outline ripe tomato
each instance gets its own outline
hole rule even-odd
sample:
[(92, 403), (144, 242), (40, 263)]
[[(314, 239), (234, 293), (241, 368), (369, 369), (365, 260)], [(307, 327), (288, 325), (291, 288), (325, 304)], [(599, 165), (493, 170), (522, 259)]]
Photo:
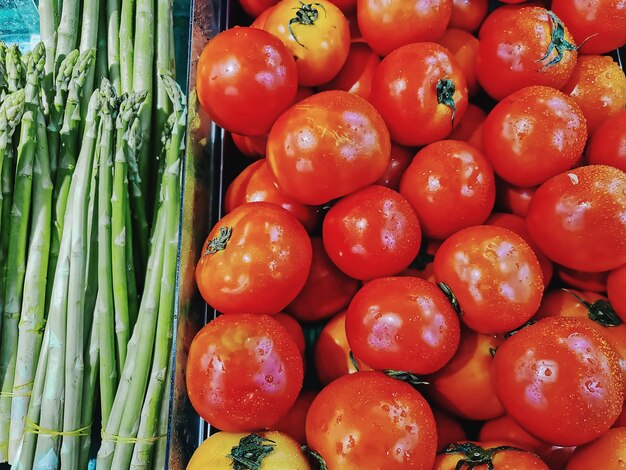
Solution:
[(501, 179), (496, 177), (496, 203), (503, 211), (512, 213), (521, 217), (525, 217), (533, 195), (537, 188), (538, 187), (523, 187), (515, 186)]
[(304, 334), (302, 328), (296, 319), (289, 315), (284, 313), (279, 313), (274, 315), (273, 314), (273, 318), (283, 325), (292, 338), (296, 344), (300, 353), (304, 356), (306, 346), (305, 341)]
[(543, 85), (559, 89), (563, 87), (573, 72), (577, 57), (576, 47), (572, 36), (557, 16), (543, 7), (524, 7), (504, 10), (497, 15), (497, 19), (486, 19), (481, 29), (477, 61), (477, 73), (479, 82), (487, 93), (496, 100), (501, 100), (517, 90), (533, 85)]
[(482, 128), (487, 115), (482, 109), (475, 105), (469, 103), (465, 114), (458, 124), (449, 135), (447, 139), (454, 140), (460, 140), (468, 143), (478, 149), (482, 151)]
[(554, 445), (571, 446), (587, 443), (604, 434), (618, 417), (624, 397), (622, 375), (617, 354), (604, 338), (581, 320), (561, 317), (550, 317), (542, 320), (519, 331), (505, 341), (497, 350), (493, 364), (495, 386), (498, 396), (508, 413), (523, 427), (534, 436)]
[(470, 32), (475, 32), (482, 23), (488, 11), (488, 0), (452, 0), (452, 12), (450, 21), (448, 27), (461, 29)]
[(261, 29), (264, 29), (265, 23), (271, 12), (272, 12), (276, 2), (272, 1), (273, 5), (267, 8), (255, 18), (250, 27)]
[(278, 188), (264, 158), (263, 159), (251, 164), (238, 175), (229, 186), (225, 196), (225, 209), (227, 213), (246, 203), (253, 202), (266, 202), (278, 205), (285, 209), (295, 216), (309, 232), (316, 226), (319, 214), (316, 207), (304, 205), (288, 196)]
[(626, 43), (626, 29), (624, 25), (626, 21), (626, 4), (619, 0), (592, 0), (585, 2), (574, 0), (552, 0), (552, 9), (565, 23), (580, 47), (581, 54), (603, 54), (622, 46)]
[(581, 157), (585, 146), (587, 130), (582, 111), (573, 99), (561, 92), (550, 87), (534, 86), (522, 89), (512, 94), (496, 105), (486, 118), (483, 129), (483, 148), (496, 173), (504, 180), (514, 185), (526, 187), (540, 184), (549, 178), (565, 171), (574, 166)]
[(456, 312), (449, 301), (437, 286), (425, 280), (415, 277), (390, 277), (376, 279), (368, 283), (357, 292), (349, 306), (346, 318), (346, 331), (348, 342), (354, 354), (370, 367), (376, 370), (396, 370), (419, 374), (428, 374), (442, 368), (452, 358), (459, 344), (460, 328)]
[(626, 172), (626, 108), (608, 118), (599, 126), (594, 134), (590, 137), (586, 151), (587, 159), (588, 163), (594, 165), (607, 165), (612, 166)]
[(309, 446), (322, 455), (329, 469), (417, 469), (430, 470), (435, 459), (437, 437), (434, 419), (429, 406), (422, 396), (410, 384), (388, 377), (382, 372), (360, 372), (343, 376), (326, 386), (313, 401), (306, 419), (306, 435)]
[(419, 151), (403, 175), (400, 186), (400, 193), (407, 198), (417, 213), (424, 234), (435, 239), (444, 239), (463, 228), (484, 223), (494, 206), (496, 188), (493, 171), (485, 156), (477, 149), (463, 141), (443, 140), (428, 145)]
[(421, 231), (417, 216), (410, 203), (399, 193), (383, 186), (373, 185), (359, 190), (343, 198), (329, 210), (324, 219), (322, 229), (324, 246), (329, 257), (338, 268), (351, 277), (362, 280), (397, 274), (408, 266), (418, 254), (421, 241)]
[(572, 170), (553, 177), (538, 188), (531, 202), (527, 216), (527, 226), (529, 233), (542, 252), (554, 261), (569, 268), (590, 272), (607, 271), (626, 263), (626, 219), (623, 215), (626, 211), (626, 173), (608, 166), (591, 165)]
[(607, 281), (607, 295), (616, 312), (625, 323), (626, 321), (626, 289), (623, 287), (626, 286), (626, 265), (624, 265), (610, 272)]
[(444, 32), (444, 34), (436, 41), (450, 51), (457, 63), (459, 65), (466, 80), (469, 95), (472, 96), (477, 94), (479, 90), (479, 85), (476, 76), (476, 64), (479, 42), (477, 38), (468, 32), (461, 29), (449, 28)]
[(367, 100), (369, 99), (374, 72), (380, 62), (380, 58), (367, 44), (359, 42), (353, 42), (350, 46), (350, 51), (343, 67), (335, 77), (329, 82), (321, 86), (319, 90), (341, 90), (353, 93)]
[(563, 92), (569, 95), (577, 102), (585, 117), (589, 134), (592, 135), (595, 131), (606, 119), (624, 109), (626, 105), (626, 77), (620, 67), (611, 57), (594, 55), (579, 57), (570, 79), (562, 89)]
[(270, 427), (283, 417), (296, 400), (303, 382), (303, 361), (296, 344), (285, 328), (276, 320), (266, 315), (233, 314), (220, 316), (203, 327), (193, 340), (189, 352), (186, 373), (187, 392), (192, 405), (201, 417), (219, 429), (232, 432), (245, 432)]
[(359, 282), (347, 276), (334, 265), (326, 253), (321, 238), (313, 237), (311, 241), (313, 253), (310, 273), (303, 288), (295, 299), (288, 307), (289, 312), (297, 319), (304, 322), (313, 322), (327, 318), (347, 307), (352, 298), (359, 288)]
[(398, 192), (402, 176), (413, 159), (414, 153), (405, 147), (392, 143), (391, 146), (390, 162), (385, 172), (375, 184), (385, 186)]
[(497, 397), (493, 385), (491, 366), (493, 359), (491, 351), (496, 349), (502, 341), (502, 336), (481, 334), (468, 329), (463, 329), (458, 349), (450, 362), (439, 371), (427, 378), (430, 385), (425, 389), (431, 399), (445, 409), (463, 418), (475, 420), (482, 420), (494, 418), (503, 415), (505, 411)]
[(294, 404), (289, 410), (287, 414), (277, 423), (273, 426), (273, 430), (281, 432), (290, 436), (301, 444), (306, 444), (305, 424), (308, 411), (313, 400), (318, 393), (315, 391), (302, 391), (296, 400)]
[(467, 439), (467, 434), (459, 422), (454, 416), (447, 412), (438, 408), (432, 408), (433, 415), (436, 423), (437, 433), (437, 451), (439, 451), (449, 444)]
[(256, 18), (268, 9), (275, 5), (279, 0), (240, 0), (239, 3), (246, 13), (253, 18)]
[(372, 183), (381, 177), (389, 163), (390, 155), (390, 138), (384, 122), (374, 107), (362, 98), (343, 91), (328, 91), (314, 95), (293, 106), (278, 119), (270, 132), (267, 149), (268, 164), (280, 188), (300, 202), (315, 205), (343, 196)]
[(511, 469), (520, 470), (550, 470), (548, 466), (536, 455), (526, 450), (511, 446), (507, 441), (476, 442), (466, 441), (449, 445), (441, 451), (437, 457), (433, 470), (449, 470), (467, 468), (486, 470), (507, 470)]
[(310, 470), (310, 464), (296, 441), (286, 434), (279, 432), (269, 431), (256, 434), (217, 432), (206, 439), (194, 453), (188, 465), (186, 470), (232, 470), (234, 464), (244, 458), (254, 457), (255, 468), (259, 470), (269, 470), (281, 468), (288, 468), (292, 470)]
[(267, 142), (267, 135), (257, 136), (245, 136), (237, 134), (231, 134), (233, 142), (239, 151), (246, 156), (252, 158), (256, 158), (265, 156), (265, 150)]
[(608, 275), (608, 272), (592, 272), (592, 273), (566, 268), (560, 265), (557, 270), (557, 274), (559, 279), (568, 286), (572, 287), (579, 290), (597, 292), (599, 293), (606, 292), (606, 287)]
[(330, 0), (331, 2), (332, 3), (342, 10), (344, 13), (351, 12), (356, 9), (356, 5), (357, 1), (355, 0)]
[(567, 466), (567, 470), (587, 470), (593, 468), (608, 470), (618, 470), (624, 467), (624, 463), (626, 460), (626, 427), (618, 427), (610, 430), (595, 441), (577, 448), (574, 452)]
[(626, 403), (625, 401), (623, 408), (622, 406), (622, 411), (616, 422), (614, 423), (613, 427), (622, 427), (626, 426)]
[(541, 267), (534, 252), (522, 237), (507, 229), (491, 226), (476, 226), (461, 230), (448, 238), (441, 246), (435, 255), (434, 266), (435, 276), (439, 282), (444, 282), (454, 293), (464, 313), (461, 319), (469, 327), (476, 331), (484, 333), (504, 333), (518, 328), (530, 319), (539, 307), (544, 287)]
[(202, 107), (217, 124), (229, 131), (239, 134), (256, 136), (267, 133), (277, 117), (291, 105), (297, 90), (297, 75), (296, 64), (288, 49), (275, 37), (260, 29), (245, 27), (236, 27), (218, 34), (205, 47), (198, 62), (197, 75), (197, 93), (199, 102)]
[(326, 0), (320, 0), (310, 3), (305, 3), (298, 0), (281, 0), (274, 8), (265, 22), (264, 29), (281, 39), (291, 52), (296, 60), (298, 75), (298, 83), (303, 86), (316, 86), (328, 82), (340, 71), (344, 64), (348, 55), (350, 46), (350, 35), (348, 23), (341, 10), (332, 3)]
[(425, 145), (445, 138), (451, 131), (455, 123), (462, 119), (467, 107), (467, 85), (461, 69), (447, 49), (435, 43), (418, 43), (407, 45), (395, 50), (382, 60), (374, 75), (370, 100), (382, 115), (388, 127), (392, 140), (400, 144), (410, 146)]
[(277, 313), (285, 308), (296, 296), (305, 284), (311, 265), (311, 243), (306, 232), (298, 220), (286, 210), (273, 204), (262, 202), (253, 202), (240, 206), (224, 217), (215, 225), (209, 234), (203, 248), (201, 257), (196, 268), (196, 279), (200, 292), (207, 303), (222, 313)]

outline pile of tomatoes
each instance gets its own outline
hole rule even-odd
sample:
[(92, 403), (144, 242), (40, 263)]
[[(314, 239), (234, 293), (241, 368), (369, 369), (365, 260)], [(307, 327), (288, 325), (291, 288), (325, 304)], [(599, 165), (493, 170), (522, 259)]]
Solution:
[(610, 54), (626, 43), (626, 4), (620, 0), (510, 2), (488, 12), (487, 0), (239, 0), (254, 23), (226, 30), (209, 41), (198, 62), (197, 93), (203, 112), (228, 132), (250, 164), (232, 181), (225, 195), (225, 215), (210, 231), (196, 269), (197, 286), (207, 303), (222, 314), (199, 331), (189, 351), (187, 382), (189, 397), (198, 414), (219, 430), (196, 451), (189, 469), (462, 469), (618, 469), (626, 462), (626, 153), (626, 77)]

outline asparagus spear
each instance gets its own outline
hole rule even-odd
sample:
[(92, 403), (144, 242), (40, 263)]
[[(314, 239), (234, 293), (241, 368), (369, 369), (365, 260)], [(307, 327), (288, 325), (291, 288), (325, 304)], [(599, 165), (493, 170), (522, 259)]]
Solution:
[(171, 400), (172, 387), (171, 368), (171, 364), (168, 364), (166, 384), (164, 395), (161, 406), (161, 410), (159, 415), (157, 432), (158, 440), (156, 441), (152, 469), (155, 470), (159, 470), (167, 468), (166, 462), (167, 454), (167, 436), (169, 420)]
[(118, 94), (121, 94), (120, 71), (120, 0), (107, 0), (106, 3), (108, 23), (107, 24), (107, 52), (108, 70), (109, 78)]
[(73, 49), (77, 48), (78, 42), (79, 26), (80, 0), (63, 0), (60, 4), (62, 5), (60, 21), (57, 30), (57, 39), (55, 55), (55, 71), (58, 69), (65, 56), (70, 53)]
[(122, 93), (130, 93), (133, 89), (133, 71), (134, 49), (134, 26), (135, 0), (122, 0), (121, 7), (120, 25), (119, 32), (119, 48), (120, 70), (120, 83)]
[[(81, 53), (98, 47), (99, 21), (100, 16), (105, 15), (99, 15), (100, 1), (83, 1), (82, 4), (82, 13), (80, 38), (79, 49)], [(80, 97), (80, 106), (81, 118), (84, 119), (89, 101), (94, 88), (95, 64), (92, 60), (89, 64), (83, 88), (83, 92)], [(84, 121), (81, 125), (81, 133), (84, 127)]]
[(42, 83), (43, 96), (45, 97), (44, 102), (46, 107), (51, 103), (54, 94), (53, 89), (55, 68), (56, 42), (59, 15), (58, 8), (58, 2), (55, 0), (39, 0), (40, 37), (45, 46), (47, 52), (45, 66), (45, 72)]
[(96, 83), (100, 83), (104, 77), (108, 79), (107, 46), (108, 41), (107, 34), (107, 19), (105, 15), (99, 15), (98, 30), (96, 59), (95, 80)]
[[(99, 338), (98, 323), (101, 312), (95, 308), (89, 340), (85, 354), (86, 358), (85, 365), (85, 380), (83, 386), (83, 398), (81, 414), (81, 428), (91, 428), (93, 424), (94, 405), (99, 367)], [(79, 463), (77, 468), (84, 469), (88, 468), (88, 464), (91, 447), (91, 436), (88, 434), (80, 438), (80, 452)]]
[(6, 54), (6, 69), (8, 80), (8, 91), (13, 92), (25, 86), (24, 80), (25, 76), (24, 66), (22, 60), (22, 56), (18, 46), (14, 44), (7, 49)]
[(11, 406), (11, 396), (15, 371), (15, 354), (17, 346), (18, 323), (20, 318), (26, 263), (28, 231), (31, 206), (30, 202), (32, 189), (33, 166), (36, 147), (36, 136), (37, 116), (40, 104), (39, 93), (45, 58), (45, 48), (41, 42), (34, 49), (28, 63), (27, 82), (25, 90), (25, 109), (23, 115), (17, 159), (17, 165), (9, 231), (9, 247), (7, 261), (7, 269), (12, 274), (5, 279), (5, 298), (0, 345), (0, 378), (3, 394), (0, 398), (0, 461), (6, 461), (8, 457), (8, 447)]

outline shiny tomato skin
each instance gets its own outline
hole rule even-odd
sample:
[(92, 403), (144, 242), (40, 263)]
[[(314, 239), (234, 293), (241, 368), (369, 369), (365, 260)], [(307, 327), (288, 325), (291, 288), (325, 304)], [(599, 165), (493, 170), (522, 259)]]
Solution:
[(267, 142), (267, 135), (249, 137), (237, 134), (231, 134), (233, 142), (239, 151), (246, 156), (252, 158), (259, 158), (265, 156), (265, 150)]
[(603, 337), (581, 320), (561, 317), (550, 317), (542, 320), (519, 331), (505, 341), (497, 350), (493, 364), (494, 381), (497, 394), (508, 413), (524, 428), (534, 436), (548, 443), (563, 446), (574, 446), (584, 444), (597, 438), (607, 431), (620, 414), (623, 398), (623, 381), (617, 353)]
[(580, 108), (572, 98), (553, 88), (541, 86), (532, 86), (515, 92), (496, 105), (486, 118), (483, 129), (483, 148), (497, 175), (513, 185), (525, 187), (539, 185), (549, 178), (570, 169), (580, 160), (586, 143), (587, 129), (584, 116)]
[[(550, 470), (548, 466), (536, 455), (526, 450), (520, 448), (508, 449), (506, 447), (516, 447), (505, 441), (489, 441), (485, 442), (465, 441), (470, 442), (484, 450), (493, 449), (497, 447), (504, 447), (502, 450), (494, 451), (492, 458), (490, 460), (490, 467), (487, 463), (474, 465), (471, 467), (478, 470)], [(464, 450), (460, 449), (453, 454), (449, 448), (438, 454), (433, 470), (452, 470), (465, 468), (464, 465), (459, 466), (461, 460), (465, 460), (473, 454), (470, 450), (466, 455)], [(455, 445), (464, 443), (462, 442)]]
[(405, 147), (399, 145), (392, 142), (391, 146), (390, 161), (385, 173), (379, 179), (375, 184), (381, 185), (397, 191), (399, 190), (401, 179), (404, 173), (413, 159), (414, 152)]
[(567, 465), (567, 470), (587, 470), (592, 468), (596, 468), (606, 470), (619, 470), (623, 468), (626, 461), (626, 427), (619, 427), (610, 430), (605, 434), (594, 441), (583, 446), (577, 447)]
[(343, 67), (333, 79), (325, 84), (319, 87), (320, 90), (341, 90), (353, 93), (367, 100), (369, 99), (374, 72), (380, 61), (379, 57), (367, 44), (360, 42), (352, 42), (350, 46), (350, 51)]
[(452, 131), (447, 138), (450, 140), (460, 140), (468, 143), (483, 152), (482, 143), (482, 130), (483, 124), (487, 116), (487, 113), (477, 106), (471, 103), (469, 103), (466, 111), (459, 123)]
[(294, 317), (303, 322), (315, 322), (329, 317), (347, 307), (352, 298), (359, 288), (359, 282), (355, 279), (349, 277), (335, 266), (327, 255), (320, 237), (312, 237), (311, 242), (313, 255), (310, 273), (304, 286), (298, 295), (290, 304), (287, 309)]
[(429, 398), (443, 408), (462, 418), (474, 420), (482, 420), (491, 419), (502, 415), (506, 412), (496, 395), (492, 377), (491, 366), (493, 359), (490, 351), (497, 348), (502, 341), (502, 336), (481, 334), (465, 328), (462, 331), (459, 346), (451, 361), (439, 371), (427, 377), (429, 385), (425, 390)]
[(227, 213), (246, 203), (253, 202), (266, 202), (278, 205), (293, 214), (309, 232), (315, 227), (319, 218), (319, 213), (316, 207), (302, 204), (285, 194), (277, 186), (265, 160), (263, 159), (251, 164), (238, 175), (228, 187), (225, 197), (225, 209)]
[(383, 186), (373, 185), (357, 191), (343, 198), (329, 210), (324, 219), (322, 230), (324, 246), (329, 257), (338, 268), (352, 278), (366, 280), (378, 277), (394, 275), (408, 267), (418, 254), (421, 241), (421, 231), (419, 221), (411, 204), (399, 193)]
[(589, 134), (591, 136), (606, 119), (625, 109), (626, 103), (626, 77), (622, 69), (611, 57), (605, 56), (592, 55), (579, 57), (571, 77), (562, 90), (576, 101), (584, 114)]
[(460, 328), (456, 312), (449, 301), (437, 286), (425, 280), (415, 277), (390, 277), (376, 279), (368, 283), (357, 292), (350, 304), (346, 318), (346, 331), (348, 342), (354, 354), (370, 367), (376, 370), (400, 370), (420, 375), (432, 373), (441, 368), (450, 361), (459, 344)]
[[(461, 69), (447, 49), (435, 43), (415, 43), (398, 48), (384, 58), (378, 66), (374, 75), (370, 100), (382, 115), (388, 127), (392, 140), (402, 145), (413, 146), (425, 145), (443, 139), (451, 132), (453, 125), (462, 119), (467, 107), (468, 99), (467, 85)], [(451, 92), (450, 101), (446, 101), (444, 92), (447, 86)]]
[(205, 47), (198, 62), (197, 75), (197, 92), (200, 105), (218, 125), (229, 131), (239, 134), (257, 136), (267, 133), (277, 117), (291, 105), (297, 90), (297, 74), (296, 65), (290, 52), (278, 38), (259, 29), (246, 27), (236, 27), (218, 34)]
[(444, 32), (450, 20), (452, 12), (452, 0), (406, 0), (401, 2), (380, 0), (357, 0), (357, 15), (359, 28), (366, 42), (380, 55), (384, 56), (396, 49), (407, 44), (431, 41), (436, 41)]
[(608, 298), (616, 312), (625, 323), (626, 321), (626, 289), (623, 288), (626, 286), (626, 264), (617, 268), (609, 273), (607, 280), (607, 294)]
[[(274, 8), (268, 17), (264, 25), (264, 29), (281, 39), (296, 59), (299, 85), (308, 87), (320, 85), (329, 81), (340, 71), (344, 64), (348, 55), (350, 46), (350, 33), (348, 23), (343, 13), (332, 3), (326, 0), (318, 0), (312, 3), (303, 3), (298, 0), (281, 0)], [(313, 19), (310, 24), (291, 21), (299, 15)]]
[(614, 115), (606, 119), (598, 128), (594, 134), (590, 137), (586, 151), (587, 161), (589, 164), (596, 165), (600, 164), (612, 166), (626, 172), (626, 109), (623, 109)]
[(306, 417), (309, 408), (313, 400), (317, 394), (317, 391), (305, 391), (303, 390), (285, 416), (272, 427), (273, 430), (285, 433), (293, 438), (302, 445), (306, 445), (306, 438), (305, 427)]
[(305, 341), (304, 334), (302, 328), (296, 319), (289, 315), (283, 312), (271, 316), (276, 320), (283, 325), (283, 326), (288, 332), (296, 344), (300, 353), (304, 356), (306, 346)]
[(379, 372), (370, 371), (345, 375), (326, 386), (317, 396), (310, 407), (306, 422), (306, 434), (309, 447), (321, 454), (330, 469), (340, 470), (374, 468), (413, 469), (430, 470), (435, 459), (437, 431), (431, 409), (420, 393), (408, 384)]
[(590, 272), (592, 273), (577, 270), (573, 270), (562, 266), (557, 267), (557, 276), (566, 285), (575, 289), (600, 293), (606, 292), (607, 284), (608, 272)]
[(466, 80), (469, 96), (473, 96), (477, 94), (480, 88), (476, 76), (476, 64), (479, 42), (477, 38), (468, 32), (461, 29), (448, 28), (444, 33), (436, 42), (450, 51), (460, 67)]
[(317, 205), (345, 195), (374, 182), (381, 177), (389, 163), (391, 145), (388, 131), (382, 118), (375, 108), (362, 98), (344, 91), (325, 91), (312, 96), (293, 106), (280, 117), (272, 128), (268, 139), (267, 156), (269, 167), (279, 186), (283, 191), (304, 204)]
[(427, 145), (419, 151), (403, 175), (400, 186), (400, 192), (411, 203), (417, 214), (425, 236), (437, 239), (444, 239), (464, 228), (481, 224), (486, 220), (494, 206), (496, 189), (493, 171), (488, 161), (481, 151), (462, 141), (444, 140)]
[(437, 281), (446, 283), (455, 295), (464, 313), (461, 319), (469, 327), (481, 333), (504, 333), (520, 327), (533, 316), (539, 306), (544, 287), (541, 267), (533, 250), (521, 236), (507, 229), (484, 225), (464, 229), (449, 237), (441, 246), (435, 255), (434, 270)]
[(533, 195), (537, 188), (536, 186), (532, 187), (521, 187), (513, 185), (505, 181), (500, 178), (496, 177), (496, 205), (504, 211), (517, 215), (521, 217), (525, 217)]
[(452, 12), (450, 21), (448, 27), (461, 29), (470, 32), (475, 32), (479, 27), (486, 16), (488, 11), (488, 0), (452, 0)]
[(437, 451), (442, 450), (447, 445), (454, 442), (465, 440), (467, 440), (467, 434), (457, 419), (451, 414), (439, 408), (432, 408), (433, 415), (436, 423), (437, 431)]
[[(305, 284), (311, 265), (312, 252), (309, 238), (301, 223), (286, 210), (273, 204), (262, 202), (252, 202), (240, 206), (221, 219), (209, 233), (196, 268), (196, 279), (200, 292), (207, 303), (222, 313), (257, 313), (274, 314), (284, 309), (296, 296)], [(209, 248), (214, 239), (225, 241), (213, 254)], [(230, 236), (226, 235), (228, 229), (232, 229)]]
[(626, 209), (626, 173), (614, 168), (600, 165), (591, 165), (574, 169), (556, 176), (547, 181), (538, 188), (533, 197), (526, 218), (528, 231), (540, 250), (555, 262), (569, 268), (591, 272), (608, 271), (626, 263), (626, 218), (622, 217)]
[(296, 399), (301, 388), (303, 379), (303, 367), (302, 358), (293, 339), (280, 323), (267, 315), (232, 314), (221, 316), (207, 324), (195, 337), (190, 347), (186, 371), (187, 390), (191, 403), (202, 418), (221, 430), (232, 432), (254, 431), (272, 426), (285, 415)]
[(239, 2), (241, 6), (247, 14), (253, 18), (256, 18), (269, 8), (275, 5), (280, 0), (240, 0)]
[[(577, 51), (562, 49), (562, 58), (554, 64), (547, 66), (558, 54), (557, 50), (552, 50), (547, 58), (543, 59), (549, 48), (553, 35), (553, 20), (546, 9), (541, 7), (524, 7), (510, 9), (497, 15), (497, 21), (490, 21), (489, 16), (481, 29), (476, 68), (478, 80), (485, 91), (494, 99), (501, 100), (512, 93), (525, 87), (536, 85), (548, 86), (558, 89), (564, 86), (572, 74), (577, 58)], [(574, 39), (564, 25), (564, 40), (573, 45)]]

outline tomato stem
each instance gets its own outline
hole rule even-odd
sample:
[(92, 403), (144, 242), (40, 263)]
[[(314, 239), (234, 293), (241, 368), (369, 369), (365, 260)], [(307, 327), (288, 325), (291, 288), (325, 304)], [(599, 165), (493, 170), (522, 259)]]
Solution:
[(317, 464), (318, 470), (328, 470), (327, 464), (322, 456), (317, 452), (305, 445), (301, 448), (303, 452), (309, 457), (309, 460), (316, 464)]
[(226, 456), (233, 460), (233, 470), (259, 470), (263, 459), (273, 451), (276, 444), (275, 441), (269, 440), (254, 433), (242, 438), (237, 446), (232, 447), (231, 453)]
[(409, 372), (387, 369), (382, 372), (392, 378), (406, 382), (416, 388), (419, 385), (428, 385), (429, 383), (421, 378), (417, 375)]
[(529, 320), (529, 321), (525, 323), (519, 327), (508, 332), (504, 334), (504, 338), (507, 339), (509, 338), (518, 332), (538, 322), (535, 320)]
[(424, 239), (419, 250), (418, 254), (411, 264), (410, 266), (420, 271), (422, 271), (426, 268), (428, 264), (434, 261), (434, 255), (428, 252), (428, 243)]
[(349, 358), (353, 366), (357, 372), (361, 370), (360, 369), (357, 362), (355, 357), (352, 351), (350, 351), (349, 354)]
[(470, 442), (462, 443), (451, 443), (438, 453), (441, 454), (462, 454), (463, 458), (456, 465), (455, 470), (460, 470), (464, 468), (471, 470), (482, 465), (486, 465), (488, 470), (494, 470), (493, 457), (496, 453), (503, 451), (512, 451), (529, 452), (523, 449), (505, 445), (487, 449), (481, 447)]
[(214, 254), (225, 249), (229, 240), (232, 235), (232, 227), (221, 227), (218, 235), (214, 238), (210, 240), (206, 250), (205, 254)]
[(324, 5), (317, 3), (306, 4), (300, 0), (301, 7), (297, 8), (295, 16), (289, 20), (288, 29), (291, 35), (298, 44), (306, 49), (306, 46), (299, 41), (292, 28), (292, 24), (309, 25), (314, 25), (316, 20), (319, 18), (319, 11), (314, 7), (321, 7), (326, 16), (326, 11)]
[(462, 310), (458, 301), (452, 290), (448, 285), (443, 282), (440, 282), (436, 284), (443, 292), (450, 302), (457, 315), (462, 316), (463, 314)]
[(587, 308), (589, 319), (605, 327), (613, 327), (622, 324), (622, 321), (615, 311), (613, 307), (609, 301), (605, 299), (600, 299), (593, 303), (588, 302), (586, 301), (574, 292), (567, 289), (562, 289), (574, 297)]
[(439, 79), (436, 86), (437, 98), (439, 104), (443, 104), (449, 107), (452, 111), (452, 115), (451, 119), (452, 127), (454, 127), (454, 121), (456, 112), (456, 108), (455, 103), (453, 98), (456, 89), (454, 83), (449, 79)]
[(548, 11), (548, 15), (550, 20), (552, 32), (550, 45), (549, 44), (544, 56), (536, 62), (543, 62), (549, 58), (553, 51), (556, 51), (556, 56), (551, 59), (548, 63), (544, 64), (540, 71), (544, 70), (558, 63), (562, 60), (565, 51), (569, 51), (578, 50), (578, 47), (574, 44), (570, 43), (565, 37), (565, 30), (562, 22), (552, 11)]

